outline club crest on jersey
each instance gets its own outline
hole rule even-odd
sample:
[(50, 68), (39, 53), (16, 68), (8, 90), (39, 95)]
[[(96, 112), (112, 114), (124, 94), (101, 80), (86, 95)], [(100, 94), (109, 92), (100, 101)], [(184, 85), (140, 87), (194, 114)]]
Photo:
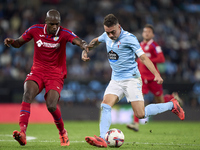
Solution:
[(119, 46), (121, 43), (119, 40), (117, 43), (118, 49), (119, 47)]
[(109, 61), (114, 62), (116, 62), (119, 58), (118, 54), (116, 53), (112, 50), (108, 52), (108, 57)]
[(52, 39), (55, 41), (56, 41), (60, 38), (57, 36)]

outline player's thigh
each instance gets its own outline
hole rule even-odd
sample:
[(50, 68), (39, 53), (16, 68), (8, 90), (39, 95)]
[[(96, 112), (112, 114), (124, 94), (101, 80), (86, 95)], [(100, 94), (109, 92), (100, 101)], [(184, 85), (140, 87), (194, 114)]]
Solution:
[(58, 91), (52, 89), (48, 91), (46, 95), (46, 102), (47, 108), (56, 108), (56, 106), (58, 102), (60, 96), (58, 92)]
[(125, 80), (122, 82), (124, 91), (127, 101), (127, 102), (138, 101), (144, 101), (143, 95), (142, 92), (142, 83), (141, 78), (134, 78), (126, 80)]
[(31, 103), (36, 96), (39, 92), (39, 87), (37, 83), (38, 82), (36, 82), (32, 80), (26, 80), (24, 84), (24, 88), (23, 101), (26, 102)]
[(64, 80), (61, 78), (56, 78), (52, 80), (47, 78), (46, 80), (45, 78), (45, 91), (46, 89), (45, 97), (47, 105), (47, 106), (51, 105), (55, 107), (60, 97), (60, 93), (63, 88)]
[(133, 110), (136, 117), (140, 118), (144, 118), (145, 114), (144, 105), (144, 101), (132, 101), (131, 104)]
[(105, 91), (103, 100), (102, 104), (103, 103), (110, 105), (111, 107), (120, 100), (124, 97), (124, 91), (119, 83), (119, 82), (112, 80), (111, 80), (108, 85)]

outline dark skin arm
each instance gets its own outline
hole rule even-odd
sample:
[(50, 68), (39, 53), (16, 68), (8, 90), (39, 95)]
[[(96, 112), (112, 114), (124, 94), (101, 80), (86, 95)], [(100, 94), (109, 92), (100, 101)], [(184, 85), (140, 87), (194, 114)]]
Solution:
[(87, 43), (83, 40), (79, 38), (74, 38), (76, 39), (73, 39), (72, 43), (78, 46), (83, 50), (86, 50), (87, 46)]
[(74, 39), (73, 39), (72, 43), (80, 47), (83, 51), (82, 52), (82, 56), (81, 56), (83, 61), (87, 61), (91, 59), (87, 56), (88, 51), (89, 51), (87, 47), (87, 43), (83, 40), (79, 39), (81, 38), (76, 38)]
[(4, 45), (7, 45), (5, 46), (10, 47), (10, 45), (14, 47), (14, 48), (18, 48), (22, 46), (22, 45), (26, 43), (26, 42), (22, 37), (21, 35), (19, 38), (15, 40), (15, 39), (10, 38), (6, 38), (4, 41)]
[(87, 48), (85, 52), (84, 50), (82, 53), (82, 60), (84, 61), (88, 61), (91, 59), (87, 56), (87, 52), (88, 52), (93, 49), (97, 47), (100, 43), (98, 40), (98, 38), (96, 38), (92, 40), (86, 48)]

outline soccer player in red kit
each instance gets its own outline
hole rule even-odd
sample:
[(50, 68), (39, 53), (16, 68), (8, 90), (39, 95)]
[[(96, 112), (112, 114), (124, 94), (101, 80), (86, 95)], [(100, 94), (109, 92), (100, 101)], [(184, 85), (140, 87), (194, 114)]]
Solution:
[(26, 145), (26, 132), (28, 124), (30, 113), (30, 106), (35, 97), (45, 88), (46, 92), (45, 95), (46, 105), (49, 111), (53, 117), (56, 125), (59, 131), (60, 139), (61, 146), (69, 146), (70, 143), (68, 138), (68, 134), (64, 126), (63, 120), (61, 116), (61, 112), (57, 106), (60, 97), (60, 93), (63, 87), (64, 81), (64, 77), (65, 79), (67, 74), (66, 63), (66, 43), (69, 42), (78, 46), (85, 51), (87, 44), (77, 36), (71, 31), (59, 25), (61, 20), (60, 14), (57, 10), (51, 9), (46, 14), (45, 24), (37, 24), (32, 26), (28, 29), (17, 39), (7, 38), (4, 40), (4, 44), (9, 47), (10, 45), (16, 48), (20, 47), (24, 44), (34, 38), (34, 49), (33, 64), (30, 72), (27, 76), (24, 83), (24, 91), (19, 120), (20, 131), (14, 131), (13, 134), (14, 139), (18, 141), (20, 145)]
[[(145, 94), (143, 95), (148, 94), (149, 90), (152, 94), (153, 92), (154, 98), (156, 103), (162, 103), (170, 101), (172, 98), (176, 98), (180, 103), (181, 100), (178, 95), (179, 94), (174, 92), (172, 95), (169, 95), (163, 96), (163, 89), (162, 84), (157, 84), (156, 80), (155, 82), (154, 80), (154, 76), (149, 70), (140, 60), (141, 59), (137, 59), (138, 67), (141, 74), (142, 82), (143, 83), (142, 88), (142, 93)], [(140, 44), (141, 47), (145, 53), (147, 57), (151, 60), (155, 67), (158, 72), (159, 72), (157, 65), (159, 63), (163, 63), (166, 61), (165, 60), (161, 47), (153, 40), (154, 34), (154, 29), (152, 25), (148, 24), (147, 23), (143, 29), (143, 33), (142, 34), (143, 40)], [(139, 120), (134, 114), (134, 123), (132, 124), (128, 124), (127, 127), (134, 130), (134, 131), (138, 131), (139, 129)]]

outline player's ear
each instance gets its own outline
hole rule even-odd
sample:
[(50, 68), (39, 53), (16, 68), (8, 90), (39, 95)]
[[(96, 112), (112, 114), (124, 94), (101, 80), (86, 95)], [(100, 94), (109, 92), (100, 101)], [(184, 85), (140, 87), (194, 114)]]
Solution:
[(120, 30), (121, 26), (121, 25), (119, 24), (118, 26)]
[(45, 19), (45, 24), (47, 24), (47, 19)]
[(155, 38), (153, 37), (155, 36), (153, 32), (152, 38)]

